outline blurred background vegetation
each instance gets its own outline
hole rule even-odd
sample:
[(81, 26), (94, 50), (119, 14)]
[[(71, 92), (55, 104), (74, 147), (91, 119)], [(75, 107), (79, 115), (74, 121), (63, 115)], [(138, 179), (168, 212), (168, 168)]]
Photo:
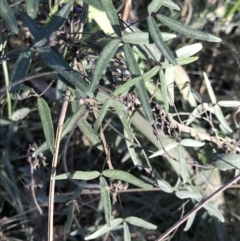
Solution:
[[(46, 240), (47, 228), (47, 199), (49, 188), (51, 153), (46, 151), (35, 163), (29, 156), (45, 139), (37, 107), (37, 99), (33, 97), (20, 100), (11, 100), (11, 112), (9, 108), (8, 99), (5, 93), (1, 93), (0, 106), (0, 147), (1, 151), (0, 164), (1, 179), (0, 206), (0, 240)], [(180, 6), (181, 11), (170, 11), (162, 7), (161, 12), (191, 27), (211, 33), (221, 38), (222, 43), (210, 43), (202, 41), (203, 49), (197, 54), (198, 60), (180, 68), (178, 79), (182, 83), (190, 80), (191, 86), (201, 97), (203, 102), (210, 102), (204, 81), (203, 72), (207, 73), (218, 100), (240, 100), (240, 0), (180, 0), (175, 2)], [(118, 191), (118, 197), (114, 207), (114, 217), (138, 216), (158, 226), (157, 230), (151, 231), (133, 226), (130, 228), (132, 240), (154, 240), (194, 207), (194, 202), (177, 198), (173, 193), (166, 193), (158, 189), (150, 190), (143, 190), (132, 187), (120, 186), (115, 183), (115, 187)], [(92, 181), (87, 182), (78, 198), (71, 202), (70, 198), (77, 186), (70, 181), (65, 180), (56, 182), (54, 230), (55, 235), (54, 240), (84, 240), (84, 236), (94, 231), (96, 227), (105, 223), (102, 204), (100, 198), (99, 183)], [(240, 199), (239, 185), (236, 184), (224, 192), (216, 202), (226, 221), (222, 223), (202, 209), (197, 214), (192, 226), (187, 232), (183, 231), (185, 225), (180, 226), (168, 240), (196, 241), (201, 240), (240, 240)], [(136, 148), (138, 167), (134, 167), (124, 140), (122, 124), (114, 113), (109, 112), (103, 123), (104, 134), (110, 151), (112, 164), (115, 169), (126, 170), (139, 177), (148, 176), (145, 169), (145, 158), (141, 148)], [(106, 35), (97, 20), (100, 16), (98, 12), (90, 8), (80, 44), (67, 42), (68, 52), (64, 53), (66, 61), (70, 62), (80, 48), (79, 58), (87, 72), (97, 54), (97, 47), (104, 45)], [(91, 144), (88, 139), (79, 129), (75, 129), (67, 148), (67, 170), (102, 170), (106, 161), (106, 155)], [(7, 58), (7, 73), (2, 65), (0, 69), (0, 88), (4, 88), (6, 75), (11, 75), (20, 48), (31, 47), (32, 41), (28, 29), (19, 22), (20, 34), (10, 33), (7, 23), (1, 19), (1, 43)], [(132, 120), (135, 135), (144, 150), (156, 151), (160, 148), (150, 126), (145, 123), (143, 118), (137, 117)], [(56, 129), (64, 95), (64, 86), (61, 81), (55, 81), (43, 95), (50, 108), (54, 126)], [(211, 170), (201, 172), (206, 182), (197, 188), (205, 190), (207, 195), (236, 175), (234, 170), (226, 172)], [(173, 165), (161, 157), (151, 159), (151, 166), (173, 187), (179, 179)], [(137, 28), (148, 32), (146, 21), (148, 0), (133, 0), (129, 22), (137, 22)], [(44, 25), (49, 19), (50, 11), (54, 12), (57, 5), (54, 1), (40, 1), (39, 9), (35, 19), (39, 25)], [(198, 150), (189, 148), (186, 153), (203, 165), (216, 147), (210, 144), (204, 149)], [(43, 92), (53, 80), (53, 75), (39, 78), (26, 83), (39, 94)], [(52, 71), (36, 54), (28, 72), (28, 76)], [(175, 105), (179, 113), (190, 113), (193, 109), (183, 97), (179, 89), (175, 87)], [(178, 34), (176, 38), (166, 41), (173, 52), (182, 47), (197, 41)], [(229, 124), (234, 130), (236, 144), (239, 140), (234, 116), (238, 108), (232, 107), (223, 110)], [(69, 26), (66, 21), (55, 46), (60, 49), (67, 37)], [(142, 71), (146, 72), (155, 66), (156, 62), (139, 58), (138, 63)], [(25, 1), (8, 1), (15, 13), (26, 8)], [(123, 240), (122, 230), (120, 229), (99, 240)], [(65, 141), (62, 141), (57, 173), (64, 173), (65, 169), (62, 160)], [(74, 214), (70, 232), (66, 234), (66, 220), (70, 208)], [(109, 70), (116, 80), (116, 86), (121, 84), (121, 76), (117, 76), (118, 68), (112, 64)], [(118, 12), (123, 14), (125, 1), (113, 1)], [(202, 128), (212, 134), (210, 125), (206, 122), (196, 123), (196, 128)], [(102, 79), (104, 88), (114, 89), (113, 85), (106, 76)], [(35, 205), (34, 195), (44, 214), (40, 216)], [(87, 118), (92, 125), (96, 120), (91, 110)], [(70, 101), (72, 108), (79, 104), (80, 100), (74, 98)], [(197, 166), (193, 168), (194, 178), (200, 173)], [(27, 114), (16, 112), (29, 107)], [(162, 31), (171, 33), (171, 30), (162, 26)], [(204, 188), (206, 183), (210, 186), (210, 190)], [(67, 117), (72, 114), (68, 109)], [(49, 2), (53, 4), (49, 10)]]

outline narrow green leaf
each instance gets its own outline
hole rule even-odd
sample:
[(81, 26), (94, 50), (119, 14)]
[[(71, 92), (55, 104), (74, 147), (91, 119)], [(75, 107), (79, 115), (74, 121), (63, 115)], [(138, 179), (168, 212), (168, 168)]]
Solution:
[(58, 71), (58, 75), (60, 75), (63, 79), (66, 84), (72, 88), (75, 88), (75, 86), (85, 93), (88, 93), (89, 86), (86, 81), (82, 79), (81, 75), (76, 71), (72, 69), (69, 65), (53, 47), (49, 48), (37, 48), (37, 50), (42, 59), (53, 69), (57, 71)]
[(136, 226), (142, 227), (146, 229), (149, 229), (153, 230), (157, 229), (157, 226), (140, 218), (132, 216), (128, 217), (125, 220), (126, 222)]
[(129, 228), (126, 222), (123, 222), (123, 227), (124, 237), (124, 241), (131, 241), (131, 235), (129, 229)]
[(162, 6), (165, 1), (166, 0), (152, 0), (148, 6), (147, 9), (149, 14), (151, 14), (153, 12), (157, 12), (161, 6)]
[(167, 115), (169, 111), (169, 101), (168, 92), (165, 76), (163, 70), (161, 70), (159, 71), (159, 75), (161, 86), (162, 97), (163, 95), (164, 108)]
[(202, 195), (196, 187), (191, 185), (192, 184), (187, 185), (188, 192), (189, 191), (193, 193), (196, 193), (195, 197), (196, 196), (198, 195), (200, 197), (196, 198), (195, 198), (199, 203), (202, 199), (203, 198)]
[(170, 9), (171, 10), (175, 10), (180, 11), (180, 8), (177, 4), (170, 0), (166, 0), (163, 2), (163, 6), (164, 6)]
[(195, 219), (197, 212), (194, 213), (189, 217), (185, 226), (184, 231), (188, 231), (191, 227)]
[(123, 35), (122, 39), (125, 43), (138, 44), (149, 44), (149, 34), (148, 32), (136, 31), (138, 32), (128, 33)]
[(39, 97), (37, 101), (38, 108), (42, 124), (44, 133), (48, 147), (52, 153), (53, 155), (55, 151), (54, 142), (54, 131), (53, 124), (51, 116), (51, 113), (47, 103), (43, 98)]
[(50, 23), (43, 27), (36, 35), (34, 41), (34, 46), (37, 47), (42, 46), (48, 42), (51, 35), (61, 27), (67, 18), (70, 12), (74, 2), (73, 0), (69, 0), (55, 16), (51, 19)]
[(185, 183), (187, 182), (188, 174), (186, 163), (185, 159), (183, 155), (182, 147), (180, 145), (178, 148), (178, 155), (180, 163), (180, 174), (182, 178), (184, 184)]
[(15, 34), (18, 34), (19, 32), (19, 30), (16, 19), (13, 12), (8, 3), (6, 0), (1, 0), (0, 5), (0, 18), (1, 16), (4, 20), (10, 27)]
[(176, 55), (179, 57), (189, 57), (199, 52), (202, 48), (203, 47), (201, 43), (194, 43), (196, 44), (187, 45), (182, 47), (176, 51)]
[(21, 108), (15, 111), (12, 115), (11, 119), (16, 122), (21, 120), (25, 118), (30, 112), (30, 109), (25, 107), (24, 107), (22, 108)]
[(163, 191), (167, 193), (172, 193), (173, 191), (173, 190), (170, 184), (161, 178), (158, 172), (154, 169), (153, 172), (153, 176), (155, 179), (158, 185), (161, 189)]
[(208, 93), (212, 103), (215, 104), (217, 103), (217, 100), (212, 87), (210, 81), (207, 76), (205, 72), (203, 72), (204, 77), (206, 86), (208, 91)]
[[(148, 120), (152, 125), (153, 122), (153, 118), (152, 113), (149, 102), (150, 102), (149, 99), (144, 81), (142, 78), (136, 85), (136, 89), (144, 111), (146, 116)], [(141, 76), (141, 72), (138, 64), (136, 60), (133, 52), (129, 45), (130, 44), (125, 44), (124, 47), (124, 54), (127, 62), (127, 66), (133, 78)]]
[(175, 65), (179, 65), (178, 64), (172, 53), (164, 41), (164, 40), (156, 23), (153, 17), (152, 18), (151, 16), (147, 18), (147, 21), (149, 29), (150, 35), (152, 38), (155, 44), (161, 52), (164, 57), (172, 64), (175, 66)]
[(159, 66), (156, 66), (150, 70), (142, 76), (138, 77), (135, 78), (128, 81), (119, 87), (114, 91), (114, 95), (117, 96), (121, 95), (122, 97), (122, 94), (126, 94), (131, 87), (135, 85), (143, 78), (144, 82), (147, 81), (155, 75), (159, 70)]
[[(68, 134), (80, 119), (86, 111), (86, 108), (83, 104), (77, 111), (77, 112), (73, 114), (73, 116), (64, 123), (63, 129), (62, 133), (61, 138), (62, 139)], [(47, 142), (44, 142), (32, 155), (33, 158), (37, 157), (39, 154), (45, 151), (49, 148), (47, 144)]]
[(73, 201), (72, 200), (69, 204), (68, 202), (67, 209), (68, 209), (67, 214), (67, 219), (65, 227), (66, 233), (69, 233), (70, 232), (73, 220), (73, 219), (75, 208)]
[(240, 101), (219, 101), (218, 104), (219, 106), (224, 107), (240, 107)]
[(39, 4), (40, 0), (26, 0), (26, 9), (29, 16), (34, 19), (36, 18), (39, 6)]
[(109, 228), (110, 226), (111, 228), (111, 212), (112, 212), (110, 196), (109, 189), (108, 185), (104, 177), (100, 176), (100, 186), (101, 198), (104, 210), (105, 216), (105, 220)]
[(164, 155), (167, 153), (164, 151), (168, 151), (176, 147), (178, 144), (175, 140), (174, 142), (172, 142), (168, 144), (163, 148), (165, 149), (161, 149), (149, 156), (149, 158), (152, 158), (160, 155)]
[(95, 232), (92, 234), (86, 237), (85, 236), (85, 240), (88, 240), (95, 239), (104, 234), (108, 232), (112, 229), (113, 229), (119, 225), (121, 222), (122, 224), (123, 219), (121, 218), (117, 218), (111, 221), (111, 227), (107, 227), (109, 226), (106, 224), (104, 225)]
[(55, 180), (59, 180), (68, 179), (69, 175), (72, 179), (83, 180), (92, 180), (98, 177), (99, 177), (100, 173), (97, 171), (75, 171), (71, 172), (57, 175), (55, 176)]
[[(126, 144), (130, 155), (135, 166), (138, 162), (137, 160), (137, 156), (134, 148), (132, 144), (134, 141), (134, 136), (133, 136), (131, 128), (129, 123), (128, 122), (126, 114), (121, 108), (121, 106), (119, 102), (114, 100), (114, 107), (123, 125), (124, 129), (124, 134), (127, 139), (126, 140)], [(129, 139), (130, 141), (130, 142), (128, 141)]]
[(184, 35), (188, 37), (189, 37), (193, 38), (210, 42), (221, 42), (221, 39), (211, 34), (200, 31), (186, 26), (178, 21), (172, 19), (161, 14), (158, 14), (157, 17), (162, 23), (171, 29)]
[(200, 94), (198, 93), (200, 92), (198, 92), (194, 89), (190, 87), (190, 90), (192, 94), (197, 101), (197, 102), (202, 103), (203, 102)]
[[(12, 71), (11, 77), (10, 80), (11, 83), (17, 82), (19, 80), (25, 78), (31, 64), (33, 54), (30, 48), (24, 48), (19, 55), (17, 60)], [(11, 93), (17, 92), (20, 88), (22, 84), (19, 84), (11, 88)]]
[(35, 37), (39, 32), (41, 28), (40, 27), (37, 22), (28, 16), (25, 12), (21, 12), (19, 16), (20, 18), (20, 19), (25, 26), (28, 27), (29, 30), (32, 36), (35, 38)]
[(117, 39), (113, 39), (115, 40), (111, 40), (104, 48), (100, 54), (95, 67), (92, 77), (92, 79), (89, 92), (91, 93), (94, 92), (97, 87), (98, 84), (100, 79), (102, 78), (103, 71), (105, 70), (109, 63), (112, 58), (116, 52), (119, 44), (119, 40)]
[(100, 139), (98, 137), (89, 124), (85, 119), (81, 119), (78, 124), (78, 127), (91, 143), (92, 145), (96, 145), (97, 148), (102, 151), (103, 150)]
[(152, 188), (152, 185), (144, 182), (137, 178), (131, 174), (124, 171), (114, 169), (107, 169), (102, 172), (102, 175), (113, 179), (120, 180), (127, 182), (139, 187), (149, 189), (147, 188)]
[(232, 169), (240, 169), (240, 155), (238, 154), (232, 154), (218, 153), (220, 154), (216, 154), (213, 158), (212, 156), (211, 164), (215, 167), (219, 169), (224, 171)]
[(220, 123), (227, 131), (231, 133), (232, 131), (231, 127), (230, 127), (225, 118), (223, 114), (221, 109), (217, 103), (215, 106), (214, 104), (213, 110), (214, 108), (214, 113)]
[(205, 142), (197, 141), (193, 139), (182, 139), (180, 143), (182, 143), (180, 144), (186, 147), (201, 147), (205, 145)]
[(202, 198), (201, 194), (195, 192), (189, 191), (178, 191), (175, 193), (177, 197), (181, 199), (185, 199), (190, 198), (195, 199), (199, 200), (197, 199)]
[(100, 1), (102, 4), (102, 6), (111, 24), (113, 29), (118, 36), (120, 37), (122, 36), (121, 29), (119, 23), (118, 16), (112, 0), (100, 0)]
[(93, 129), (94, 133), (97, 133), (100, 126), (101, 125), (104, 118), (105, 117), (110, 105), (110, 104), (112, 100), (110, 97), (105, 101), (105, 102), (102, 107), (96, 120), (93, 126)]
[(225, 220), (222, 214), (219, 209), (212, 204), (211, 203), (208, 203), (202, 207), (207, 210), (210, 215), (214, 216), (220, 220), (221, 222), (225, 222)]

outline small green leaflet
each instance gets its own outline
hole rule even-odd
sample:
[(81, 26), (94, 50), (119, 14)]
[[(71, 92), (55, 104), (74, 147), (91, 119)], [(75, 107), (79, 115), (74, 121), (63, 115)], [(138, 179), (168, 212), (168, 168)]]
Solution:
[(162, 23), (171, 29), (184, 35), (188, 37), (189, 37), (193, 38), (210, 42), (221, 42), (221, 39), (213, 35), (197, 30), (184, 25), (178, 21), (172, 19), (161, 14), (158, 14), (157, 17)]
[(215, 154), (215, 155), (211, 160), (211, 164), (217, 168), (224, 171), (232, 169), (240, 169), (240, 154), (229, 154), (221, 153), (219, 154)]
[(140, 218), (132, 216), (128, 217), (125, 220), (126, 222), (136, 226), (142, 227), (147, 229), (151, 229), (153, 230), (157, 229), (157, 226), (152, 224), (153, 223), (150, 223)]
[(73, 172), (72, 172), (61, 174), (55, 176), (55, 180), (59, 180), (68, 179), (69, 177), (73, 179), (82, 180), (91, 180), (96, 178), (99, 177), (100, 173), (97, 171), (75, 171)]
[(54, 130), (51, 115), (51, 113), (47, 103), (43, 98), (39, 97), (37, 101), (38, 107), (39, 112), (43, 128), (44, 133), (48, 147), (52, 153), (53, 155), (55, 151), (54, 142)]
[(105, 216), (105, 220), (109, 228), (111, 226), (111, 222), (110, 224), (111, 218), (111, 214), (112, 210), (111, 205), (110, 194), (108, 185), (104, 177), (100, 176), (100, 184), (101, 200), (103, 205)]
[(137, 178), (131, 174), (127, 172), (119, 170), (113, 169), (107, 169), (102, 172), (102, 175), (113, 179), (120, 180), (127, 182), (139, 187), (149, 189), (147, 188), (152, 188), (152, 185), (144, 182)]

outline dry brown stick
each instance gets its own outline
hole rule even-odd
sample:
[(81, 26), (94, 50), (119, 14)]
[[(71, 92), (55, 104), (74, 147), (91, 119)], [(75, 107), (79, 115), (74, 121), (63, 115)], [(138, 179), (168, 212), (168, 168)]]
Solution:
[(125, 23), (126, 21), (127, 23), (129, 16), (132, 6), (132, 0), (126, 0), (125, 6), (122, 19)]
[(58, 156), (59, 148), (61, 137), (64, 121), (65, 118), (68, 105), (70, 96), (70, 91), (68, 87), (65, 93), (65, 96), (61, 112), (59, 120), (56, 134), (55, 147), (55, 153), (53, 156), (51, 173), (50, 180), (49, 200), (49, 204), (48, 221), (48, 241), (53, 241), (53, 228), (54, 208), (54, 204), (55, 184), (55, 179), (56, 171)]
[(156, 241), (160, 241), (164, 239), (166, 237), (171, 233), (183, 223), (192, 215), (202, 208), (205, 204), (209, 203), (212, 199), (220, 193), (222, 192), (234, 183), (240, 180), (240, 175), (238, 175), (224, 185), (218, 189), (213, 193), (205, 199), (203, 200), (194, 208), (182, 218), (166, 231), (155, 240)]

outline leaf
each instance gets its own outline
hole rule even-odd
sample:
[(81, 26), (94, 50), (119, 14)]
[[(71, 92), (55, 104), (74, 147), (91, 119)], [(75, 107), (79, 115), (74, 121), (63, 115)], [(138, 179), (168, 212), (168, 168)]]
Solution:
[(73, 219), (75, 208), (73, 201), (72, 201), (68, 203), (67, 208), (68, 206), (67, 213), (67, 219), (65, 227), (66, 233), (69, 233), (70, 232), (73, 220)]
[[(133, 148), (132, 144), (134, 141), (134, 137), (131, 130), (130, 125), (127, 120), (126, 114), (125, 113), (121, 108), (121, 106), (119, 102), (115, 100), (114, 101), (114, 107), (123, 125), (124, 129), (124, 134), (127, 139), (125, 140), (126, 142), (127, 147), (130, 155), (135, 166), (138, 163), (137, 158), (134, 147)], [(130, 141), (130, 142), (128, 141), (129, 139)]]
[(60, 174), (55, 176), (55, 180), (59, 180), (68, 179), (70, 176), (72, 179), (83, 180), (92, 180), (98, 177), (99, 177), (100, 173), (97, 171), (74, 171), (72, 172)]
[(30, 109), (28, 108), (21, 108), (17, 110), (12, 114), (11, 120), (16, 122), (21, 120), (25, 118), (30, 112)]
[(195, 219), (197, 212), (196, 212), (192, 214), (191, 215), (188, 219), (186, 225), (184, 229), (184, 231), (188, 231), (191, 227)]
[(178, 155), (180, 163), (180, 174), (182, 178), (184, 184), (185, 183), (187, 182), (188, 174), (186, 163), (185, 159), (183, 155), (182, 147), (180, 145), (178, 148)]
[(58, 75), (60, 75), (63, 79), (66, 84), (72, 88), (75, 88), (75, 86), (81, 90), (85, 93), (88, 93), (89, 86), (86, 81), (82, 79), (81, 75), (76, 71), (72, 69), (69, 65), (53, 47), (49, 48), (37, 48), (37, 50), (42, 59), (53, 69), (57, 71), (58, 71)]
[(198, 195), (200, 197), (196, 198), (195, 198), (199, 203), (202, 199), (202, 195), (196, 187), (191, 185), (190, 183), (189, 185), (187, 185), (188, 192), (189, 191), (193, 193), (196, 193), (196, 197), (198, 193)]
[(219, 106), (224, 107), (240, 107), (240, 101), (219, 101), (218, 104)]
[(108, 65), (110, 61), (116, 52), (119, 44), (119, 40), (117, 39), (113, 39), (115, 40), (111, 40), (104, 48), (101, 52), (98, 59), (93, 73), (89, 91), (90, 93), (94, 92), (97, 87), (98, 84), (100, 79), (102, 78), (102, 74)]
[(148, 32), (136, 31), (138, 32), (128, 33), (123, 35), (122, 39), (125, 43), (138, 44), (149, 44), (149, 34)]
[(176, 51), (176, 55), (179, 57), (189, 57), (199, 52), (202, 48), (203, 47), (201, 43), (194, 43), (196, 44), (187, 45), (182, 47)]
[(213, 158), (212, 156), (211, 163), (212, 165), (217, 168), (224, 171), (232, 169), (240, 169), (240, 155), (238, 154), (232, 154), (218, 153), (220, 154), (216, 154)]
[(152, 158), (157, 156), (166, 154), (166, 152), (176, 147), (178, 144), (175, 140), (174, 142), (172, 142), (168, 144), (163, 148), (165, 149), (161, 149), (149, 156), (149, 158)]
[(119, 87), (114, 91), (114, 95), (117, 96), (122, 95), (120, 96), (124, 96), (121, 94), (126, 94), (130, 88), (140, 81), (143, 77), (144, 82), (147, 81), (155, 75), (159, 70), (159, 66), (156, 66), (150, 70), (142, 76), (134, 78), (128, 81)]
[(14, 33), (17, 34), (19, 33), (19, 30), (16, 19), (12, 10), (9, 6), (8, 2), (5, 0), (1, 0), (0, 5), (0, 18), (1, 16), (4, 20), (9, 26)]
[(81, 119), (78, 124), (78, 127), (91, 143), (91, 144), (95, 146), (100, 150), (102, 151), (103, 150), (100, 139), (98, 137), (95, 132), (94, 132), (89, 124), (85, 119)]
[(51, 116), (51, 113), (47, 103), (43, 98), (39, 97), (37, 101), (38, 108), (42, 124), (44, 133), (48, 147), (52, 153), (53, 155), (55, 151), (54, 142), (54, 131), (53, 124)]
[(217, 103), (217, 100), (212, 87), (210, 81), (207, 76), (205, 72), (203, 72), (204, 77), (206, 86), (208, 91), (208, 93), (212, 103), (215, 104)]
[(35, 21), (31, 18), (24, 12), (21, 12), (19, 16), (20, 18), (20, 19), (25, 26), (28, 27), (29, 30), (32, 36), (35, 37), (37, 35), (41, 28), (40, 27), (36, 21)]
[(26, 0), (26, 9), (29, 16), (34, 19), (36, 18), (39, 6), (39, 4), (40, 0)]
[(161, 178), (157, 171), (154, 168), (153, 170), (153, 176), (155, 179), (158, 185), (161, 189), (163, 191), (167, 193), (172, 193), (173, 191), (173, 190), (170, 184)]
[(104, 118), (105, 117), (110, 105), (111, 101), (113, 100), (109, 97), (105, 102), (102, 107), (94, 124), (93, 129), (94, 133), (97, 133), (100, 126), (101, 125)]
[(85, 240), (88, 240), (95, 239), (104, 234), (108, 232), (112, 229), (119, 225), (121, 222), (122, 224), (123, 219), (121, 218), (117, 218), (111, 221), (111, 227), (107, 227), (109, 226), (106, 224), (104, 225), (95, 232), (92, 234), (86, 237), (85, 236)]
[(172, 19), (161, 14), (158, 14), (157, 17), (162, 23), (171, 29), (184, 35), (188, 37), (189, 37), (193, 38), (210, 42), (221, 42), (221, 39), (211, 34), (200, 31), (189, 27), (184, 25), (178, 21)]
[(170, 0), (166, 0), (163, 2), (163, 6), (164, 6), (170, 9), (171, 10), (175, 10), (180, 11), (180, 8), (177, 4)]
[[(143, 108), (145, 114), (148, 120), (152, 125), (153, 122), (153, 118), (152, 113), (149, 102), (150, 102), (149, 99), (144, 81), (143, 80), (143, 79), (136, 83), (136, 89)], [(124, 54), (127, 62), (127, 66), (133, 78), (141, 76), (141, 72), (137, 62), (134, 56), (134, 54), (132, 50), (128, 44), (125, 44), (124, 47)]]
[(128, 217), (125, 220), (126, 222), (136, 226), (142, 227), (146, 229), (149, 229), (153, 230), (157, 229), (157, 226), (140, 218), (132, 216)]
[(160, 70), (159, 72), (159, 76), (161, 85), (161, 89), (163, 98), (164, 105), (164, 109), (167, 115), (169, 111), (169, 102), (168, 93), (166, 81), (165, 76), (163, 70)]
[(129, 229), (129, 228), (126, 222), (123, 222), (123, 227), (124, 237), (124, 241), (131, 241), (131, 235)]
[(150, 36), (151, 36), (155, 44), (161, 52), (164, 57), (172, 64), (175, 66), (175, 65), (179, 65), (178, 64), (176, 60), (168, 47), (165, 43), (157, 25), (154, 19), (151, 16), (147, 18), (147, 22), (149, 29)]
[(67, 18), (70, 12), (73, 5), (74, 0), (69, 0), (61, 9), (51, 20), (50, 23), (43, 27), (36, 35), (34, 39), (34, 46), (37, 47), (43, 46), (45, 44), (50, 40), (52, 34), (60, 28), (63, 24)]
[(162, 6), (165, 1), (166, 0), (152, 0), (148, 6), (147, 9), (149, 14), (151, 14), (153, 12), (157, 12), (161, 6)]
[[(10, 81), (12, 82), (10, 83), (14, 83), (24, 78), (25, 78), (31, 64), (33, 54), (31, 49), (29, 48), (24, 48), (19, 55), (17, 60), (12, 71), (11, 77)], [(11, 91), (12, 93), (17, 92), (20, 88), (22, 84), (19, 84), (11, 88)]]
[(122, 36), (121, 29), (120, 27), (118, 18), (115, 7), (114, 6), (112, 0), (100, 0), (100, 1), (102, 4), (102, 6), (111, 24), (113, 29), (118, 36), (120, 37)]
[[(61, 139), (63, 139), (72, 129), (80, 119), (86, 111), (86, 108), (83, 104), (77, 111), (77, 112), (73, 114), (73, 116), (64, 123), (63, 130), (61, 135)], [(46, 142), (44, 142), (41, 146), (37, 148), (32, 155), (33, 158), (37, 157), (39, 154), (45, 151), (49, 148)]]
[(104, 177), (100, 176), (100, 186), (101, 198), (104, 210), (105, 216), (105, 220), (109, 228), (110, 227), (111, 227), (111, 209), (111, 203), (109, 189), (108, 185)]
[(182, 143), (180, 144), (186, 147), (201, 147), (205, 145), (205, 142), (197, 141), (193, 139), (182, 139), (180, 143)]
[(190, 198), (195, 199), (197, 200), (202, 198), (202, 195), (197, 192), (189, 191), (178, 191), (175, 193), (177, 197), (181, 199), (185, 199)]
[(202, 207), (207, 210), (209, 214), (214, 216), (218, 218), (221, 222), (225, 222), (225, 220), (222, 214), (217, 207), (216, 207), (212, 204), (211, 203), (208, 203)]
[(149, 189), (147, 188), (152, 188), (152, 185), (144, 182), (137, 178), (131, 174), (124, 171), (114, 169), (107, 169), (102, 172), (102, 176), (103, 175), (110, 178), (118, 180), (121, 180), (139, 187)]
[(216, 104), (215, 106), (214, 104), (213, 110), (214, 108), (214, 113), (220, 123), (227, 131), (231, 133), (232, 131), (231, 127), (230, 127), (225, 118), (223, 115), (222, 111), (218, 104)]

